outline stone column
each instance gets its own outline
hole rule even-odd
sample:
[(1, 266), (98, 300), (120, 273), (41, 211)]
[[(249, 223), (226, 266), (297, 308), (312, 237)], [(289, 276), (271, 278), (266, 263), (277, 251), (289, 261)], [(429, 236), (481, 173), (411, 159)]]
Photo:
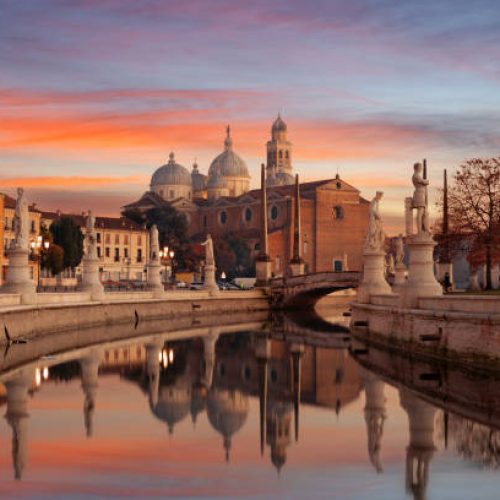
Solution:
[(260, 252), (256, 259), (256, 286), (267, 286), (271, 277), (272, 263), (268, 253), (267, 230), (267, 199), (265, 173), (265, 165), (261, 164), (261, 208), (260, 219), (261, 223), (260, 246)]
[(405, 200), (405, 224), (406, 236), (411, 236), (413, 233), (413, 224), (412, 203), (412, 198), (410, 197), (406, 197)]
[(382, 250), (371, 250), (365, 248), (363, 252), (363, 277), (358, 289), (357, 300), (360, 303), (369, 303), (371, 295), (391, 294), (391, 288), (385, 278), (385, 252)]
[(150, 250), (147, 263), (147, 285), (148, 289), (153, 291), (154, 298), (163, 298), (165, 292), (161, 277), (161, 272), (162, 266), (160, 262), (158, 232), (156, 226), (153, 226), (150, 231)]
[(394, 283), (393, 281), (392, 289), (393, 293), (400, 293), (401, 289), (405, 286), (406, 282), (406, 276), (407, 272), (406, 267), (403, 263), (398, 263), (395, 268)]
[(203, 337), (204, 351), (204, 365), (205, 363), (204, 372), (201, 382), (205, 387), (208, 391), (212, 387), (213, 375), (215, 364), (216, 357), (215, 350), (220, 331), (218, 327), (210, 328), (207, 336)]
[(30, 275), (29, 256), (29, 249), (14, 247), (9, 252), (9, 264), (7, 268), (6, 279), (5, 283), (1, 288), (1, 293), (9, 293), (20, 294), (21, 304), (31, 305), (37, 303), (37, 296), (36, 285)]
[(80, 287), (81, 290), (90, 294), (90, 299), (94, 301), (99, 301), (104, 299), (104, 288), (100, 280), (99, 269), (99, 263), (100, 261), (97, 255), (96, 242), (97, 240), (94, 225), (95, 221), (90, 211), (89, 212), (87, 219), (85, 238), (85, 254), (82, 260), (82, 281)]
[(429, 471), (430, 463), (435, 451), (434, 438), (434, 421), (436, 408), (422, 400), (408, 389), (400, 389), (400, 399), (401, 405), (408, 414), (409, 424), (409, 433), (410, 437), (407, 449), (406, 464), (406, 487), (408, 492), (414, 495), (415, 499), (424, 499), (429, 477)]
[(304, 262), (301, 256), (300, 242), (301, 238), (300, 222), (300, 197), (299, 176), (297, 173), (295, 179), (294, 208), (294, 230), (293, 251), (293, 255), (290, 261), (290, 272), (292, 276), (303, 275), (304, 273)]
[(203, 289), (209, 292), (213, 296), (219, 292), (219, 288), (216, 281), (216, 269), (215, 262), (213, 245), (213, 241), (210, 235), (207, 235), (207, 240), (202, 244), (206, 247), (205, 263), (204, 274), (205, 272), (204, 283)]

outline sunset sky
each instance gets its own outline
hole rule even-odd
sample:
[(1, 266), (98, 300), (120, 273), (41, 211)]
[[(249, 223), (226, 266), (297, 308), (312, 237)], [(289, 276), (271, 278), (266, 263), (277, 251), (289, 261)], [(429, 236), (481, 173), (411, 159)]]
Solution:
[(465, 158), (500, 154), (500, 7), (497, 0), (468, 2), (457, 0), (407, 2), (391, 0), (318, 1), (146, 0), (3, 0), (0, 13), (0, 190), (11, 193), (18, 184), (26, 187), (29, 198), (45, 208), (80, 211), (90, 207), (102, 214), (118, 214), (120, 206), (138, 197), (147, 188), (151, 174), (174, 151), (178, 162), (190, 168), (195, 157), (205, 174), (212, 159), (222, 150), (225, 125), (231, 123), (235, 150), (247, 161), (255, 188), (272, 122), (281, 111), (294, 146), (293, 165), (304, 181), (332, 177), (337, 172), (370, 199), (377, 188), (387, 192), (382, 209), (391, 224), (402, 214), (403, 197), (411, 193), (411, 164), (426, 156), (435, 188), (441, 182), (442, 168), (452, 169)]

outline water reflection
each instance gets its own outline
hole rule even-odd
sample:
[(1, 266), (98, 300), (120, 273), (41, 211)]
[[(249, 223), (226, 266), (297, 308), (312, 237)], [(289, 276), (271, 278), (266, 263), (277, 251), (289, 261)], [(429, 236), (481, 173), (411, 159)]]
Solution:
[[(383, 460), (384, 439), (390, 434), (391, 408), (387, 403), (387, 392), (399, 392), (399, 404), (407, 416), (408, 441), (399, 444), (405, 452), (404, 481), (407, 493), (415, 499), (426, 499), (432, 474), (431, 467), (434, 457), (451, 443), (450, 450), (458, 456), (485, 467), (496, 468), (500, 464), (499, 401), (498, 382), (491, 376), (469, 373), (441, 364), (400, 357), (376, 347), (356, 344), (346, 349), (346, 332), (337, 326), (331, 331), (324, 325), (305, 336), (306, 326), (287, 317), (277, 317), (270, 323), (239, 325), (237, 334), (215, 325), (198, 328), (194, 335), (151, 335), (142, 340), (108, 343), (61, 354), (54, 359), (44, 358), (2, 372), (0, 379), (5, 389), (6, 420), (12, 435), (12, 461), (15, 479), (21, 479), (28, 471), (29, 402), (32, 397), (43, 397), (44, 388), (58, 381), (81, 380), (84, 433), (90, 439), (100, 439), (93, 434), (97, 425), (111, 425), (102, 422), (96, 424), (100, 387), (107, 376), (119, 374), (125, 394), (136, 386), (143, 394), (152, 418), (164, 423), (167, 434), (174, 438), (180, 422), (191, 419), (194, 429), (203, 415), (220, 438), (220, 451), (226, 462), (233, 463), (232, 450), (238, 446), (238, 437), (256, 422), (254, 439), (262, 455), (281, 477), (292, 455), (296, 464), (301, 455), (301, 427), (312, 428), (301, 416), (304, 408), (328, 413), (333, 417), (328, 425), (333, 425), (344, 410), (363, 396), (361, 432), (366, 433), (366, 463), (372, 466), (372, 475), (382, 475), (387, 466)], [(258, 412), (252, 415), (252, 400), (257, 402)], [(368, 474), (360, 463), (360, 479)]]

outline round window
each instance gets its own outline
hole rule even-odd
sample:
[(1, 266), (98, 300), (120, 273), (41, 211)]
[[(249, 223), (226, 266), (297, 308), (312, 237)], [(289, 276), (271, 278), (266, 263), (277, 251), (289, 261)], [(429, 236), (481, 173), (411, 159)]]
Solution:
[(244, 212), (244, 218), (246, 222), (250, 222), (252, 219), (252, 210), (250, 208), (246, 208)]
[(222, 211), (219, 216), (220, 223), (222, 224), (226, 224), (228, 216), (226, 211)]
[(272, 220), (276, 220), (278, 217), (278, 210), (277, 206), (273, 205), (271, 209), (271, 218)]

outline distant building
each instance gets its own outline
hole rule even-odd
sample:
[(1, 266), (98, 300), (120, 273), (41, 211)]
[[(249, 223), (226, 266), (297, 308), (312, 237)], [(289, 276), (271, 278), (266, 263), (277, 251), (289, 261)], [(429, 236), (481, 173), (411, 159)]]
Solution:
[[(97, 253), (100, 260), (101, 280), (142, 280), (145, 276), (145, 268), (149, 247), (149, 232), (142, 226), (124, 217), (115, 218), (109, 217), (96, 217)], [(85, 234), (86, 214), (65, 214), (59, 212), (42, 212), (41, 217), (42, 222), (48, 229), (54, 221), (63, 217), (71, 217)], [(82, 270), (77, 269), (77, 275)]]
[[(259, 253), (260, 237), (260, 190), (250, 190), (250, 175), (244, 160), (235, 152), (231, 132), (228, 126), (223, 151), (211, 163), (206, 177), (195, 162), (191, 173), (176, 161), (173, 153), (170, 154), (168, 163), (158, 168), (152, 176), (149, 191), (145, 192), (140, 199), (123, 207), (124, 211), (135, 210), (144, 213), (153, 208), (168, 204), (187, 216), (189, 227), (189, 234), (195, 241), (204, 239), (207, 232), (216, 237), (230, 233), (244, 238), (255, 256)], [(301, 206), (301, 251), (307, 272), (313, 272), (350, 269), (359, 271), (362, 266), (362, 244), (366, 233), (368, 220), (368, 201), (361, 197), (360, 191), (338, 176), (334, 178), (300, 184)], [(266, 184), (268, 188), (268, 214), (269, 250), (273, 265), (273, 271), (276, 276), (287, 274), (293, 246), (293, 188), (292, 146), (287, 137), (287, 126), (279, 115), (271, 129), (271, 140), (267, 142)]]

